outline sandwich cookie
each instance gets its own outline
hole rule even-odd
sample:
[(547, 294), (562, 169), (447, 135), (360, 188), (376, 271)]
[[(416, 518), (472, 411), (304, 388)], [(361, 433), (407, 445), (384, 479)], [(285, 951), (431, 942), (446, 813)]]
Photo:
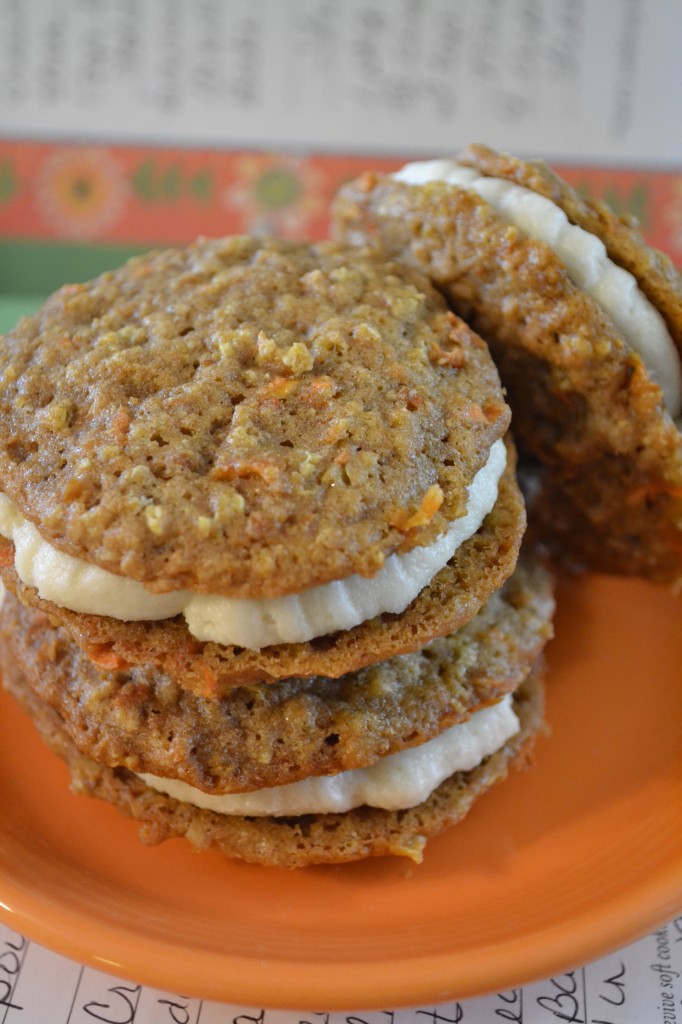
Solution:
[(515, 433), (537, 474), (532, 492), (533, 520), (561, 556), (596, 569), (642, 575), (659, 581), (679, 583), (682, 578), (682, 440), (678, 424), (682, 402), (682, 290), (679, 276), (667, 257), (646, 246), (633, 223), (610, 212), (604, 204), (583, 199), (542, 165), (499, 155), (481, 146), (468, 148), (458, 159), (409, 164), (394, 176), (367, 174), (342, 189), (335, 203), (335, 232), (346, 244), (376, 239), (392, 256), (427, 273), (461, 315), (489, 342), (513, 408)]
[(232, 685), (312, 674), (337, 675), (418, 647), (465, 624), (513, 571), (524, 526), (523, 508), (514, 479), (509, 416), (495, 368), (483, 342), (451, 312), (425, 276), (386, 260), (377, 250), (240, 238), (210, 241), (141, 258), (89, 284), (65, 287), (4, 339), (0, 368), (0, 527), (3, 580), (10, 589), (63, 625), (102, 667), (117, 668), (153, 662), (190, 690), (216, 696)]

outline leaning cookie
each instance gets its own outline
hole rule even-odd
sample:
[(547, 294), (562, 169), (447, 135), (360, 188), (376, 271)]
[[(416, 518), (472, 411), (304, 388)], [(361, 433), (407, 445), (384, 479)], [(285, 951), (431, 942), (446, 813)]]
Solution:
[(335, 203), (336, 235), (347, 243), (376, 238), (390, 254), (426, 272), (454, 306), (489, 342), (513, 408), (515, 434), (540, 468), (532, 513), (557, 548), (591, 567), (677, 583), (682, 576), (682, 439), (676, 422), (682, 405), (681, 339), (682, 335), (682, 286), (668, 259), (646, 246), (633, 226), (608, 213), (604, 205), (586, 202), (543, 168), (472, 146), (458, 159), (408, 165), (395, 176), (366, 175), (342, 189)]
[[(537, 665), (515, 691), (487, 706), (471, 707), (469, 717), (439, 732), (434, 738), (376, 761), (364, 769), (346, 770), (330, 778), (312, 777), (287, 785), (224, 796), (212, 794), (184, 783), (101, 763), (79, 750), (61, 713), (39, 696), (40, 684), (31, 664), (37, 646), (30, 641), (12, 647), (17, 632), (5, 629), (2, 650), (4, 684), (29, 713), (46, 744), (69, 764), (74, 790), (109, 801), (142, 823), (141, 839), (152, 844), (174, 836), (184, 836), (199, 848), (214, 848), (229, 856), (261, 864), (298, 867), (310, 864), (336, 863), (384, 854), (402, 855), (420, 861), (427, 840), (463, 818), (478, 795), (505, 776), (513, 763), (523, 763), (543, 726), (540, 675)], [(52, 642), (55, 666), (69, 667), (68, 646), (73, 644), (44, 622), (34, 622), (34, 629), (44, 629), (41, 658)], [(195, 743), (201, 743), (201, 716), (195, 722)], [(540, 648), (547, 634), (546, 624), (540, 629), (536, 646)], [(508, 684), (504, 676), (497, 684), (502, 691)], [(45, 618), (32, 611), (24, 613), (38, 620)]]
[[(378, 251), (242, 238), (206, 242), (144, 257), (89, 284), (64, 288), (4, 339), (0, 361), (0, 528), (6, 586), (62, 622), (99, 663), (113, 667), (167, 656), (163, 665), (197, 691), (215, 694), (248, 678), (277, 678), (317, 672), (333, 676), (417, 647), (466, 623), (513, 571), (525, 514), (513, 481), (512, 445), (505, 440), (510, 414), (485, 343), (454, 315), (424, 275), (386, 260)], [(425, 594), (429, 614), (408, 611)], [(260, 665), (252, 652), (275, 652)]]

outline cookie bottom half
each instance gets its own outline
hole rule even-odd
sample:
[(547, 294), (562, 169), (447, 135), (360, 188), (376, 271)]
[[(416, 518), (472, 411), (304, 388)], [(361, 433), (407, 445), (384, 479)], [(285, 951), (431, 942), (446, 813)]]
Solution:
[(188, 839), (197, 849), (215, 849), (229, 857), (260, 864), (294, 868), (315, 864), (350, 862), (372, 856), (403, 855), (419, 863), (426, 841), (464, 818), (478, 797), (508, 774), (511, 767), (525, 767), (530, 761), (535, 740), (543, 728), (542, 668), (538, 663), (514, 695), (514, 706), (521, 728), (506, 744), (471, 771), (452, 774), (424, 802), (406, 810), (390, 811), (364, 806), (340, 814), (318, 814), (284, 818), (229, 816), (198, 808), (153, 791), (140, 778), (125, 768), (109, 768), (82, 754), (69, 737), (58, 714), (33, 693), (17, 666), (5, 671), (4, 684), (29, 714), (44, 742), (69, 765), (74, 791), (105, 800), (140, 823), (141, 842), (152, 845), (176, 836)]

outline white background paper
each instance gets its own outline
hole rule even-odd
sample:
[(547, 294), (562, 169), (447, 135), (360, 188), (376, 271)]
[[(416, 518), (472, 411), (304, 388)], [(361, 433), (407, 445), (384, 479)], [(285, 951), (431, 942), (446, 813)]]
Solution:
[(473, 141), (560, 161), (667, 166), (682, 165), (681, 94), (682, 8), (675, 0), (255, 0), (0, 0), (0, 136), (22, 138), (67, 138), (344, 152), (438, 154)]
[(682, 1020), (682, 916), (643, 939), (592, 964), (526, 987), (473, 1000), (399, 1010), (330, 1012), (282, 1011), (216, 1003), (151, 989), (76, 964), (27, 940), (0, 924), (0, 1024), (92, 1024), (97, 1021), (112, 1024), (501, 1024), (556, 1024), (557, 1020), (574, 1024), (679, 1024)]

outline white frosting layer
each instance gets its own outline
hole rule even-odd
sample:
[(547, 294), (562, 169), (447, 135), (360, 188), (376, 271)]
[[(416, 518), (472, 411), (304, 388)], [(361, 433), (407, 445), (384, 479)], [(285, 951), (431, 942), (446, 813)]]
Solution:
[(282, 816), (316, 813), (339, 813), (363, 805), (395, 810), (412, 807), (422, 802), (447, 778), (456, 772), (472, 770), (485, 758), (503, 746), (519, 729), (519, 723), (512, 706), (512, 699), (510, 694), (498, 703), (477, 712), (468, 720), (453, 726), (428, 742), (384, 758), (366, 768), (351, 770), (333, 776), (309, 778), (282, 786), (242, 794), (210, 795), (178, 780), (169, 780), (146, 774), (140, 775), (147, 785), (180, 801), (227, 815)]
[(565, 266), (572, 281), (594, 299), (615, 324), (626, 342), (642, 359), (651, 377), (662, 389), (666, 407), (672, 417), (677, 417), (682, 409), (682, 368), (679, 355), (662, 317), (639, 288), (634, 276), (611, 261), (601, 240), (587, 231), (570, 223), (565, 213), (550, 200), (526, 188), (505, 180), (480, 175), (475, 169), (462, 166), (451, 160), (436, 160), (408, 164), (394, 175), (400, 181), (417, 185), (432, 181), (443, 181), (473, 191), (492, 205), (501, 216), (532, 238), (548, 244)]
[(150, 593), (142, 583), (114, 574), (60, 551), (43, 540), (34, 525), (27, 521), (8, 497), (0, 494), (0, 534), (15, 543), (15, 568), (23, 583), (36, 588), (41, 598), (77, 612), (109, 616), (124, 621), (159, 620), (183, 613), (190, 632), (196, 639), (256, 649), (279, 643), (303, 642), (334, 631), (348, 629), (383, 612), (401, 613), (451, 558), (459, 546), (476, 532), (497, 500), (498, 484), (506, 463), (506, 448), (501, 440), (492, 445), (488, 461), (469, 486), (466, 515), (454, 521), (449, 531), (432, 544), (389, 557), (376, 575), (369, 579), (355, 575), (292, 595), (271, 599), (239, 599), (181, 591), (158, 595)]

